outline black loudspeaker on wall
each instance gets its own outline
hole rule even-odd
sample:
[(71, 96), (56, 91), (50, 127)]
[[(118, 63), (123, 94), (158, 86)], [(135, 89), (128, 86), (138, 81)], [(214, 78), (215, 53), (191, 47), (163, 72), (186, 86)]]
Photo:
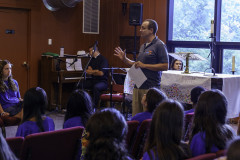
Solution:
[(129, 16), (129, 25), (141, 25), (142, 23), (143, 8), (143, 4), (141, 3), (130, 3)]

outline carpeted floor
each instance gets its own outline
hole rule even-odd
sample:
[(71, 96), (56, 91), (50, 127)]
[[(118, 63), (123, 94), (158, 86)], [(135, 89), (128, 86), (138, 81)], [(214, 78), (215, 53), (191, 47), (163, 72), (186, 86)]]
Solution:
[[(47, 115), (53, 119), (55, 124), (55, 130), (58, 130), (63, 128), (64, 116), (64, 114), (62, 113), (58, 113), (54, 112), (50, 113), (48, 111)], [(17, 129), (18, 126), (9, 126), (11, 127), (6, 127), (6, 137), (15, 137), (15, 136)], [(230, 124), (233, 128), (236, 132), (237, 130), (237, 124)], [(129, 114), (127, 118), (127, 120), (130, 120), (131, 118), (131, 114)]]

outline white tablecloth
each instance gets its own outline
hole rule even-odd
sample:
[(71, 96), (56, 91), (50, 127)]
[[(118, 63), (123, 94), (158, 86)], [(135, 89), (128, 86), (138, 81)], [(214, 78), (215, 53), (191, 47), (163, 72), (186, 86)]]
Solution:
[(206, 73), (208, 74), (207, 76), (202, 73), (182, 74), (182, 71), (174, 71), (168, 70), (170, 71), (164, 71), (162, 74), (161, 85), (161, 89), (166, 93), (168, 97), (181, 102), (187, 103), (191, 103), (190, 96), (191, 89), (197, 86), (201, 86), (207, 89), (211, 89), (211, 80), (214, 78), (219, 78), (223, 79), (223, 82), (222, 91), (226, 97), (228, 101), (228, 109), (227, 118), (233, 118), (238, 116), (240, 111), (240, 76), (236, 75), (218, 74), (217, 73), (215, 77), (213, 74)]

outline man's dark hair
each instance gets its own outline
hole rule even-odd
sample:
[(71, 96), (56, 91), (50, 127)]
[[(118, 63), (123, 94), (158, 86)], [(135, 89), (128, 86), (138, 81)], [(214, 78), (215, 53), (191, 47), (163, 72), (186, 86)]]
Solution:
[(151, 28), (153, 29), (153, 34), (156, 34), (158, 30), (158, 25), (156, 21), (152, 19), (146, 19), (145, 21), (149, 22), (148, 29), (152, 29)]

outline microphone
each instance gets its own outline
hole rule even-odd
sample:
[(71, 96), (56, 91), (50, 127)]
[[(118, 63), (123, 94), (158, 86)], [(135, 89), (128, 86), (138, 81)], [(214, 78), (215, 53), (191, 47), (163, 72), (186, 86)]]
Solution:
[(78, 58), (77, 60), (77, 57), (75, 57), (74, 60), (69, 66), (70, 68), (76, 61), (77, 63)]
[(96, 50), (97, 45), (98, 47), (98, 41), (96, 40), (93, 46), (93, 54)]

